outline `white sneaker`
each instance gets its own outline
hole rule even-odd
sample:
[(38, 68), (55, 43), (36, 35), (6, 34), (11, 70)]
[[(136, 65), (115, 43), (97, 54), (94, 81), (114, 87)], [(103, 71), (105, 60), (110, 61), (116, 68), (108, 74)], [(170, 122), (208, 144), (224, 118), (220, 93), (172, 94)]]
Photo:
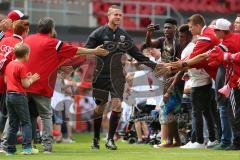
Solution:
[(189, 142), (182, 146), (179, 147), (182, 148), (184, 149), (187, 148), (191, 145), (193, 144), (190, 140)]
[(190, 145), (189, 145), (187, 149), (192, 149), (205, 148), (205, 145), (203, 144), (197, 143), (199, 142), (195, 142), (193, 143)]
[(154, 147), (152, 148), (160, 148), (158, 144), (156, 144), (152, 146)]
[(63, 138), (62, 141), (63, 143), (67, 143), (72, 144), (70, 143), (75, 143), (75, 141), (70, 138), (65, 138), (67, 139)]
[(219, 144), (217, 140), (216, 140), (212, 142), (209, 140), (207, 144), (207, 147), (211, 147), (217, 144)]

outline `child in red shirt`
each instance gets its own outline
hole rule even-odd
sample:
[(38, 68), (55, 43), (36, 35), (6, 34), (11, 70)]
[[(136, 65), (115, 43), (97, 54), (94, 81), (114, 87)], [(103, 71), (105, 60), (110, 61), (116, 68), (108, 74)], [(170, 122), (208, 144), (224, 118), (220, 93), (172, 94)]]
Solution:
[(7, 145), (7, 155), (10, 155), (16, 152), (16, 135), (19, 127), (20, 121), (21, 123), (23, 138), (23, 154), (33, 154), (35, 150), (32, 149), (31, 144), (32, 134), (32, 130), (28, 105), (28, 102), (26, 94), (26, 90), (29, 86), (41, 77), (36, 73), (33, 75), (27, 72), (26, 65), (25, 67), (24, 62), (28, 61), (29, 57), (29, 48), (26, 44), (22, 43), (17, 43), (14, 48), (14, 52), (16, 59), (8, 64), (5, 71), (5, 75), (7, 87), (7, 107), (9, 118), (9, 123), (10, 127), (8, 131)]

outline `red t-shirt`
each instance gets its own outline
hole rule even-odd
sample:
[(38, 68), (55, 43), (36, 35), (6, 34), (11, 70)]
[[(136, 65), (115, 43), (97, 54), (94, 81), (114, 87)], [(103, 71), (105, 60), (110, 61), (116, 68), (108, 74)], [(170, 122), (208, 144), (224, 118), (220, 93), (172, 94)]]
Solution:
[(55, 76), (51, 76), (52, 73), (57, 73), (55, 72), (59, 66), (63, 61), (76, 55), (77, 49), (77, 47), (72, 46), (65, 43), (55, 38), (51, 38), (50, 35), (37, 33), (38, 34), (30, 35), (23, 41), (30, 46), (30, 56), (29, 60), (26, 64), (29, 72), (33, 73), (31, 74), (37, 73), (40, 75), (40, 79), (34, 83), (28, 88), (27, 92), (38, 94), (44, 96), (51, 97), (53, 94), (53, 92), (56, 80), (56, 74)]
[(21, 62), (17, 61), (11, 61), (7, 66), (5, 72), (6, 81), (7, 87), (7, 92), (13, 91), (15, 92), (26, 93), (26, 89), (22, 86), (21, 79), (26, 78), (27, 76), (27, 69), (25, 65)]

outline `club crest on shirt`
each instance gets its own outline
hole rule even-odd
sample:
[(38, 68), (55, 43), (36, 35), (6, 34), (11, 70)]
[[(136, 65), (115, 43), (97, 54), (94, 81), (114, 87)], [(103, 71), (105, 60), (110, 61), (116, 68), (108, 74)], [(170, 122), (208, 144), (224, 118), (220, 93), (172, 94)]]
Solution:
[(123, 42), (125, 41), (125, 36), (124, 35), (120, 35), (120, 41)]

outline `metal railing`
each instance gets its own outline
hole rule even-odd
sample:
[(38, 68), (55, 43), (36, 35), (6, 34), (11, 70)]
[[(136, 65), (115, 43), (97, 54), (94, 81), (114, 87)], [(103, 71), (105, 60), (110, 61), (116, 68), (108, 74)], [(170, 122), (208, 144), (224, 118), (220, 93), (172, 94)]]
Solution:
[[(120, 5), (123, 10), (126, 5), (131, 5), (135, 7), (136, 8), (135, 13), (131, 14), (127, 13), (124, 13), (124, 17), (129, 17), (130, 18), (134, 19), (136, 23), (136, 28), (128, 28), (130, 29), (134, 29), (139, 30), (146, 29), (141, 27), (140, 20), (143, 18), (149, 18), (152, 24), (160, 23), (163, 24), (162, 22), (166, 19), (172, 17), (176, 18), (180, 25), (184, 23), (184, 19), (183, 17), (171, 4), (167, 3), (158, 2), (154, 2), (148, 3), (150, 2), (137, 1), (121, 0), (123, 1), (115, 0), (103, 0), (100, 2), (94, 2), (97, 3), (116, 4)], [(140, 10), (142, 6), (146, 6), (151, 8), (151, 14), (142, 14), (141, 10)], [(160, 14), (155, 13), (157, 12), (156, 8), (159, 7), (160, 7), (164, 9), (165, 11)], [(98, 15), (107, 16), (107, 13), (101, 12), (98, 13)], [(121, 24), (123, 25), (124, 23), (124, 22)], [(124, 21), (124, 18), (123, 18), (123, 22)]]
[[(115, 0), (103, 0), (99, 1), (93, 0), (75, 0), (71, 5), (70, 0), (9, 0), (11, 3), (11, 9), (19, 9), (23, 11), (29, 15), (30, 19), (29, 19), (31, 23), (36, 24), (39, 18), (43, 16), (50, 16), (54, 18), (57, 25), (67, 26), (70, 25), (74, 26), (97, 27), (97, 16), (107, 16), (105, 12), (101, 12), (94, 14), (93, 7), (94, 3), (100, 3), (119, 4), (124, 10), (124, 6), (129, 5), (134, 5), (136, 9), (136, 12), (132, 14), (127, 13), (123, 16), (134, 20), (136, 24), (134, 28), (125, 28), (128, 29), (140, 30), (144, 29), (140, 23), (141, 19), (146, 18), (151, 20), (151, 23), (155, 23), (161, 24), (166, 18), (173, 17), (177, 19), (180, 24), (183, 23), (183, 17), (171, 4), (167, 3), (153, 2), (149, 3), (149, 2), (136, 1), (122, 0), (123, 1)], [(151, 7), (151, 14), (142, 14), (141, 10), (141, 6), (146, 6)], [(162, 7), (164, 11), (162, 14), (156, 14), (156, 7)]]

